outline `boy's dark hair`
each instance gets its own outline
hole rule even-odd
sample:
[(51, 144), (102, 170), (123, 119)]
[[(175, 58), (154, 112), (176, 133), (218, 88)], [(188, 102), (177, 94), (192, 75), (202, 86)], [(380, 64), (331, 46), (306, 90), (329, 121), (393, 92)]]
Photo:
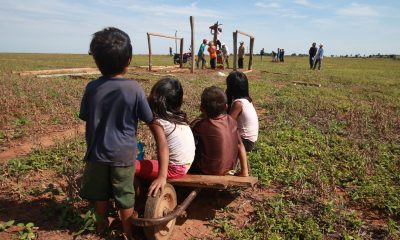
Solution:
[(214, 86), (209, 87), (205, 88), (201, 96), (201, 106), (206, 113), (208, 118), (215, 118), (221, 114), (225, 113), (225, 106), (227, 102), (227, 99), (225, 94), (221, 88)]
[(128, 35), (123, 31), (113, 27), (109, 27), (97, 32), (93, 34), (92, 40), (90, 44), (90, 49), (89, 54), (93, 55), (93, 57), (101, 73), (105, 76), (111, 76), (122, 73), (124, 72), (124, 68), (128, 66), (132, 57), (132, 47), (130, 39)]
[(249, 102), (253, 102), (249, 94), (248, 80), (246, 75), (243, 73), (239, 71), (232, 71), (228, 76), (226, 80), (227, 90), (226, 88), (226, 93), (228, 101), (228, 107), (230, 108), (232, 104), (233, 100), (241, 98), (246, 98)]
[(152, 88), (151, 92), (148, 98), (149, 105), (152, 110), (155, 117), (169, 121), (173, 123), (188, 123), (186, 113), (181, 110), (183, 99), (183, 89), (181, 84), (178, 79), (170, 78), (163, 78), (156, 83)]

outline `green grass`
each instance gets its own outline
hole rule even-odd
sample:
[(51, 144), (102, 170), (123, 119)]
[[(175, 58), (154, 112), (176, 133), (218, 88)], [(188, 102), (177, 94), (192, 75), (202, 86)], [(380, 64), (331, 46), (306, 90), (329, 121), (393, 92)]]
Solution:
[[(252, 224), (240, 228), (227, 219), (215, 219), (214, 224), (228, 239), (398, 239), (400, 235), (400, 61), (385, 59), (375, 59), (325, 58), (320, 72), (308, 70), (308, 59), (300, 57), (287, 57), (283, 64), (255, 58), (254, 67), (257, 71), (249, 74), (251, 95), (259, 111), (260, 125), (260, 136), (255, 150), (249, 154), (252, 175), (256, 175), (266, 185), (278, 186), (279, 196), (251, 201), (255, 209), (249, 220)], [(39, 79), (11, 74), (11, 70), (27, 70), (95, 66), (88, 55), (0, 54), (0, 86), (5, 93), (1, 95), (0, 136), (0, 145), (5, 146), (8, 141), (33, 134), (39, 129), (49, 126), (57, 127), (68, 126), (79, 123), (77, 114), (83, 90), (89, 79), (58, 78), (52, 79)], [(60, 163), (68, 159), (74, 159), (71, 169), (75, 170), (81, 167), (79, 163), (85, 148), (83, 140), (79, 139), (59, 145), (55, 148), (36, 151), (27, 157), (11, 160), (2, 170), (14, 176), (41, 169), (52, 169), (61, 173)], [(176, 76), (183, 82), (185, 93), (183, 108), (191, 120), (199, 114), (198, 108), (202, 89), (207, 86), (216, 85), (224, 88), (225, 79), (212, 74)], [(147, 93), (159, 77), (140, 75), (148, 80), (140, 82)], [(154, 56), (154, 65), (172, 65), (172, 59), (166, 56)], [(133, 65), (147, 65), (147, 56), (134, 56)], [(294, 85), (292, 81), (301, 81), (321, 84), (321, 87)], [(369, 220), (371, 215), (376, 216), (382, 224), (378, 225)]]

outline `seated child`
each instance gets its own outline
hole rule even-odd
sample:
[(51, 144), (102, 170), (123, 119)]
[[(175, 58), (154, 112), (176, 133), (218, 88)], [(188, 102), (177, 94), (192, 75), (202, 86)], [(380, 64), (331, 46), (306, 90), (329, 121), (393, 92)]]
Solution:
[(159, 167), (159, 161), (155, 160), (136, 160), (136, 176), (144, 179), (151, 180), (156, 179), (158, 175), (162, 175), (169, 179), (182, 177), (187, 173), (194, 159), (195, 151), (195, 147), (194, 138), (187, 119), (186, 113), (181, 110), (183, 99), (183, 89), (180, 83), (177, 79), (169, 78), (165, 78), (160, 80), (154, 85), (148, 98), (149, 104), (154, 116), (157, 127), (155, 134), (156, 139), (160, 137), (167, 146), (169, 159), (163, 168), (161, 161)]
[(246, 150), (248, 153), (253, 149), (258, 137), (259, 125), (258, 121), (258, 117), (251, 98), (249, 94), (248, 80), (246, 75), (244, 73), (237, 71), (233, 71), (227, 76), (226, 83), (227, 87), (226, 92), (228, 100), (228, 111), (229, 115), (237, 121), (239, 132)]
[(201, 106), (202, 118), (195, 120), (192, 124), (193, 133), (197, 141), (195, 161), (190, 172), (213, 175), (224, 175), (235, 168), (237, 164), (238, 157), (240, 161), (240, 172), (236, 175), (243, 176), (248, 176), (247, 158), (245, 149), (237, 129), (237, 122), (229, 115), (225, 114), (227, 109), (227, 99), (225, 94), (222, 89), (214, 86), (205, 89), (202, 94), (201, 99)]

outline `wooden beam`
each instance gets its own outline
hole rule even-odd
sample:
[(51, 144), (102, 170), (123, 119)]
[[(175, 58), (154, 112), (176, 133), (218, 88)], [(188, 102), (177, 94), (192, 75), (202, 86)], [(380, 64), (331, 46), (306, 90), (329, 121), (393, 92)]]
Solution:
[(72, 73), (54, 74), (50, 74), (36, 75), (36, 77), (41, 78), (48, 78), (63, 77), (67, 76), (76, 77), (90, 75), (97, 75), (101, 74), (100, 71), (95, 71), (97, 72), (88, 72), (76, 73)]
[(293, 81), (294, 85), (295, 85), (299, 84), (297, 85), (313, 86), (319, 87), (323, 86), (321, 84), (313, 83), (303, 82), (297, 81)]
[(252, 35), (239, 30), (236, 30), (236, 32), (249, 37), (252, 38), (254, 38), (254, 36)]
[(28, 71), (18, 72), (12, 72), (21, 76), (35, 75), (40, 74), (47, 74), (66, 73), (72, 73), (89, 72), (96, 71), (99, 69), (95, 68), (68, 68), (64, 69), (59, 69), (41, 70)]
[(191, 73), (194, 73), (195, 57), (195, 49), (194, 51), (195, 47), (194, 34), (195, 29), (194, 28), (194, 17), (192, 16), (190, 16), (191, 35), (191, 57), (192, 55), (191, 60)]
[(241, 73), (246, 73), (244, 74), (252, 72), (254, 70), (251, 69), (249, 70), (244, 71)]
[(254, 36), (253, 38), (250, 38), (250, 53), (248, 66), (248, 70), (252, 70), (253, 58), (254, 41)]
[(226, 176), (204, 175), (194, 175), (188, 174), (181, 178), (166, 180), (170, 183), (175, 186), (182, 186), (200, 188), (204, 188), (225, 189), (235, 187), (246, 188), (253, 187), (258, 181), (257, 177), (244, 177), (225, 175)]
[(182, 37), (180, 40), (180, 68), (183, 68), (183, 54), (184, 40)]
[(184, 39), (182, 38), (169, 35), (162, 34), (156, 33), (150, 33), (148, 32), (147, 34), (152, 36), (156, 36), (161, 37), (175, 39)]
[(235, 32), (233, 32), (233, 56), (234, 54), (233, 59), (233, 71), (236, 71), (237, 69), (237, 31)]
[(148, 43), (149, 58), (149, 62), (148, 69), (150, 72), (152, 69), (152, 57), (151, 42), (151, 37), (150, 39), (151, 34), (147, 33)]

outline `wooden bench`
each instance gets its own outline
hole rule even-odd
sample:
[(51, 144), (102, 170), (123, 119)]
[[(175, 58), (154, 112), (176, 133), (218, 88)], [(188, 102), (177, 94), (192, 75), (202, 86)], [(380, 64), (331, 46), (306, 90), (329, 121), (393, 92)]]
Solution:
[(257, 177), (251, 177), (253, 176), (245, 177), (226, 175), (222, 176), (210, 175), (194, 175), (188, 174), (181, 178), (173, 179), (169, 179), (167, 182), (175, 186), (181, 186), (197, 188), (206, 188), (223, 189), (227, 189), (233, 187), (247, 188), (252, 187), (257, 183), (258, 179)]

